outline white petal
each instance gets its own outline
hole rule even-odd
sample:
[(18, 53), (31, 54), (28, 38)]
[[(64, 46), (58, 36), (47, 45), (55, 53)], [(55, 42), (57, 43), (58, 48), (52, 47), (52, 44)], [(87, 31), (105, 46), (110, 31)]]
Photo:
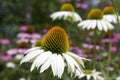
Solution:
[(40, 47), (34, 47), (26, 51), (25, 52), (24, 54), (26, 54), (32, 51), (40, 49)]
[(87, 20), (87, 22), (81, 27), (84, 29), (88, 27), (89, 27), (89, 25), (92, 21), (91, 20)]
[[(74, 57), (75, 60), (77, 61), (81, 66), (84, 67), (84, 63), (83, 60), (91, 61), (88, 59), (76, 55), (77, 55), (71, 52), (68, 52), (68, 53), (70, 56)], [(84, 59), (82, 60), (82, 59)]]
[(90, 80), (91, 76), (92, 75), (87, 75), (87, 80)]
[(45, 70), (49, 68), (51, 63), (52, 55), (50, 55), (50, 56), (45, 63), (41, 66), (40, 73), (44, 72)]
[(101, 20), (97, 20), (97, 26), (100, 31), (102, 30), (104, 26), (102, 24)]
[(108, 26), (105, 22), (107, 21), (101, 21), (102, 27), (103, 25), (103, 30), (106, 31), (108, 31)]
[(97, 22), (96, 20), (93, 20), (91, 24), (91, 29), (95, 29)]
[(36, 50), (34, 51), (33, 51), (27, 54), (26, 55), (21, 61), (20, 64), (21, 64), (25, 62), (29, 62), (39, 55), (40, 54), (44, 52), (44, 50)]
[(82, 18), (79, 16), (80, 15), (74, 12), (74, 14), (75, 20), (73, 21), (82, 21)]
[(57, 55), (58, 54), (53, 54), (52, 57), (51, 62), (51, 66), (53, 73), (54, 76), (58, 75), (57, 74), (57, 62), (56, 64), (57, 57), (56, 59)]
[(83, 21), (78, 24), (78, 27), (82, 27), (89, 21), (87, 20)]
[(63, 56), (64, 56), (67, 63), (70, 68), (70, 71), (73, 72), (75, 71), (74, 61), (73, 58), (72, 58), (68, 55), (67, 54), (63, 54)]
[(114, 29), (114, 26), (110, 23), (106, 21), (105, 22), (106, 24), (110, 30)]
[(63, 57), (60, 55), (58, 55), (57, 58), (57, 67), (58, 77), (61, 78), (62, 74), (63, 74), (65, 65), (64, 62)]
[(46, 51), (48, 52), (41, 53), (34, 61), (31, 67), (31, 72), (35, 67), (39, 68), (49, 57), (52, 53), (50, 51)]

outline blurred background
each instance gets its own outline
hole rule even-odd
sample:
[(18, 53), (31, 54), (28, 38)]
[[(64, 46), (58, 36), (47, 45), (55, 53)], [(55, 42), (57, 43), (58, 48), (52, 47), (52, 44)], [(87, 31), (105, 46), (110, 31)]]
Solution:
[[(76, 12), (81, 16), (83, 20), (87, 19), (87, 15), (90, 10), (94, 8), (99, 8), (102, 10), (105, 6), (112, 5), (112, 4), (111, 0), (0, 0), (0, 80), (42, 80), (41, 76), (45, 76), (43, 75), (39, 75), (39, 71), (34, 71), (30, 73), (30, 70), (29, 72), (30, 67), (29, 63), (26, 65), (19, 65), (20, 60), (21, 60), (24, 55), (23, 53), (28, 49), (33, 46), (36, 40), (41, 39), (44, 35), (51, 27), (55, 26), (59, 26), (63, 27), (66, 31), (69, 30), (70, 32), (68, 35), (70, 39), (70, 50), (74, 52), (80, 56), (86, 57), (91, 59), (93, 58), (92, 53), (93, 49), (87, 49), (81, 45), (83, 45), (88, 44), (89, 38), (92, 35), (88, 35), (90, 31), (80, 30), (77, 27), (77, 23), (73, 23), (65, 22), (62, 20), (53, 21), (50, 17), (50, 13), (51, 14), (60, 10), (61, 5), (65, 3), (71, 3), (74, 7)], [(110, 50), (113, 50), (112, 57), (112, 61), (110, 65), (106, 67), (105, 62), (106, 64), (106, 60), (107, 52), (104, 50), (97, 50), (98, 54), (97, 59), (98, 63), (96, 63), (96, 69), (101, 71), (102, 73), (103, 71), (103, 76), (105, 76), (105, 71), (108, 70), (110, 71), (111, 79), (111, 80), (115, 80), (117, 78), (115, 77), (120, 77), (120, 46), (119, 44), (120, 42), (118, 38), (120, 35), (120, 28), (119, 24), (114, 25), (117, 26), (115, 30), (111, 33), (117, 35), (117, 42), (113, 43), (113, 48)], [(118, 15), (120, 12), (120, 1), (118, 0), (113, 0), (114, 6), (118, 12)], [(101, 44), (99, 40), (101, 40), (105, 37), (106, 37), (107, 33), (104, 33), (104, 35), (100, 35), (98, 42), (98, 46), (99, 45)], [(88, 69), (92, 69), (92, 65), (95, 63), (88, 62), (90, 63), (86, 63)], [(104, 49), (107, 49), (107, 44), (103, 43), (102, 47), (104, 47)], [(69, 78), (64, 76), (64, 80), (70, 80)], [(65, 27), (69, 25), (69, 29)], [(93, 41), (89, 42), (92, 43), (92, 42)]]

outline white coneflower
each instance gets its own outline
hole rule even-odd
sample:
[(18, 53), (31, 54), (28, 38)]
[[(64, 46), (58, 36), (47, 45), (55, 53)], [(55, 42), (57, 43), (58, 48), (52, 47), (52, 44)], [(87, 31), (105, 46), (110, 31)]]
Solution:
[(22, 60), (23, 56), (23, 54), (18, 54), (17, 55), (16, 54), (14, 58), (16, 59), (14, 60)]
[(94, 70), (84, 70), (84, 73), (83, 74), (79, 76), (81, 78), (85, 76), (86, 76), (87, 80), (89, 80), (93, 77), (94, 80), (104, 80), (104, 79), (101, 75), (102, 73), (98, 71)]
[(26, 54), (24, 58), (22, 59), (21, 64), (25, 62), (33, 62), (31, 68), (31, 70), (32, 72), (35, 67), (38, 68), (40, 68), (40, 73), (41, 73), (48, 69), (49, 68), (51, 68), (54, 76), (58, 76), (56, 77), (61, 78), (65, 68), (68, 68), (68, 72), (72, 74), (76, 73), (76, 71), (79, 71), (80, 75), (82, 73), (82, 69), (84, 66), (84, 64), (83, 60), (87, 60), (87, 59), (80, 57), (79, 57), (75, 54), (71, 52), (67, 51), (69, 50), (69, 45), (68, 38), (66, 33), (63, 28), (57, 27), (52, 28), (49, 32), (48, 30), (48, 32), (40, 42), (40, 44), (35, 47), (32, 48), (26, 51), (25, 54)]
[(12, 68), (13, 69), (17, 66), (12, 62), (7, 62), (6, 65), (7, 68)]
[(103, 12), (104, 14), (103, 19), (109, 21), (107, 22), (115, 23), (119, 23), (120, 19), (120, 16), (115, 13), (115, 9), (111, 6), (108, 6), (104, 8)]
[(61, 11), (55, 12), (50, 15), (50, 17), (54, 20), (58, 19), (62, 19), (63, 18), (65, 20), (72, 21), (70, 22), (75, 22), (82, 21), (82, 18), (78, 15), (80, 14), (76, 13), (74, 7), (69, 3), (65, 3), (67, 4), (63, 4), (61, 8)]
[(120, 76), (116, 78), (116, 80), (120, 80)]
[(25, 78), (21, 78), (18, 80), (27, 80)]
[(104, 30), (102, 31), (106, 31), (114, 29), (113, 25), (107, 21), (103, 19), (103, 12), (99, 9), (93, 9), (89, 12), (88, 17), (88, 19), (83, 21), (78, 24), (78, 27), (80, 27), (84, 29), (90, 30), (91, 29), (97, 29), (101, 31)]

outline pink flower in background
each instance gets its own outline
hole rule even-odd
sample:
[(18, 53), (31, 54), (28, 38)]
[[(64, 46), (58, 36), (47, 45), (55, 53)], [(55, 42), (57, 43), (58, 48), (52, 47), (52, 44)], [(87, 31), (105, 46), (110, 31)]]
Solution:
[(76, 7), (77, 8), (87, 9), (88, 7), (88, 5), (83, 3), (78, 3), (75, 5)]
[(73, 52), (77, 54), (78, 56), (83, 57), (85, 56), (82, 49), (76, 46), (71, 46), (70, 48), (71, 52)]
[(7, 52), (8, 55), (13, 55), (17, 53), (17, 48), (12, 48), (14, 49), (9, 49)]
[(0, 44), (1, 44), (5, 45), (10, 44), (10, 40), (6, 38), (4, 39), (0, 39)]
[(102, 46), (98, 45), (97, 45), (94, 47), (94, 45), (92, 44), (83, 43), (82, 46), (83, 48), (90, 49), (94, 49), (95, 47), (96, 50), (104, 50), (104, 48)]
[(19, 38), (26, 38), (30, 39), (35, 38), (39, 38), (40, 39), (41, 38), (40, 34), (34, 33), (31, 34), (27, 33), (20, 33), (16, 36)]
[(31, 33), (31, 38), (34, 39), (41, 39), (41, 38), (40, 34), (34, 33), (32, 35)]
[(20, 38), (30, 38), (30, 35), (27, 33), (18, 33), (17, 37)]
[(114, 52), (112, 53), (117, 52), (117, 47), (116, 46), (112, 46), (111, 48), (111, 52)]
[(21, 32), (25, 32), (26, 31), (28, 26), (24, 25), (22, 27), (21, 25), (19, 29)]
[(12, 56), (7, 54), (2, 54), (4, 55), (0, 55), (0, 59), (6, 61), (10, 61), (12, 58)]
[(23, 54), (27, 49), (28, 48), (14, 48), (7, 51), (8, 56), (9, 55), (19, 54)]
[(17, 41), (18, 44), (22, 42), (24, 42), (29, 43), (29, 39), (23, 38), (22, 38), (18, 40)]

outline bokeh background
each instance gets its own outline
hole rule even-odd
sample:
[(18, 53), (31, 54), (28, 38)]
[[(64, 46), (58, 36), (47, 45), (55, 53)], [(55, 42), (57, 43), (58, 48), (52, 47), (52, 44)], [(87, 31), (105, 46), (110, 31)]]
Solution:
[[(33, 46), (34, 46), (35, 41), (42, 38), (47, 31), (51, 28), (55, 26), (59, 26), (65, 29), (68, 33), (70, 44), (70, 50), (80, 56), (87, 57), (85, 58), (89, 58), (92, 60), (94, 57), (92, 53), (94, 49), (92, 48), (93, 46), (94, 40), (91, 39), (95, 38), (92, 36), (92, 32), (84, 30), (78, 29), (77, 24), (78, 23), (72, 23), (62, 20), (58, 20), (54, 21), (50, 18), (50, 14), (60, 10), (61, 5), (65, 3), (71, 3), (74, 7), (76, 12), (81, 16), (83, 20), (87, 18), (87, 15), (90, 10), (94, 8), (98, 8), (102, 10), (105, 6), (113, 5), (114, 3), (114, 6), (118, 12), (119, 15), (120, 13), (120, 1), (118, 0), (113, 0), (113, 4), (111, 0), (0, 0), (0, 80), (41, 80), (44, 75), (40, 74), (38, 70), (31, 72), (29, 71), (30, 67), (29, 63), (21, 65), (19, 64), (21, 59), (25, 55), (22, 53), (28, 49)], [(101, 34), (95, 39), (96, 43), (98, 46), (98, 48), (96, 48), (96, 57), (95, 55), (96, 60), (95, 62), (93, 61), (85, 63), (86, 68), (89, 69), (94, 69), (92, 65), (94, 64), (96, 65), (95, 69), (101, 71), (103, 74), (103, 76), (106, 76), (106, 71), (110, 70), (109, 71), (110, 73), (109, 77), (113, 80), (116, 80), (117, 77), (120, 77), (120, 26), (119, 24), (115, 24), (115, 30), (112, 31), (107, 33), (103, 32), (103, 34)], [(106, 65), (107, 61), (108, 43), (103, 41), (106, 37), (107, 39), (109, 35), (109, 33), (112, 34), (112, 39), (113, 41), (111, 51), (111, 61), (109, 66)], [(66, 74), (64, 74), (64, 80), (72, 80), (66, 76), (70, 76)], [(85, 79), (80, 79), (83, 80), (87, 80)], [(88, 46), (90, 47), (85, 47)]]

